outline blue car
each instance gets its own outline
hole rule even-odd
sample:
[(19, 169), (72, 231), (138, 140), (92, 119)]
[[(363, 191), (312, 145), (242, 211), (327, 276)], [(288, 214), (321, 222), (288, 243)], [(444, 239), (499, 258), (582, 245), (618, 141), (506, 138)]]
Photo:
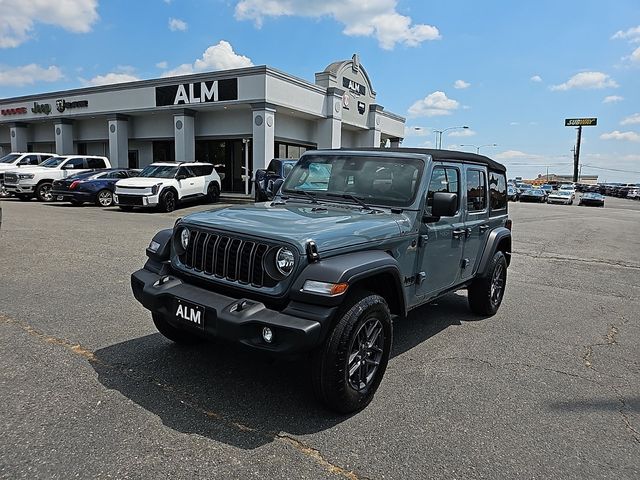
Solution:
[(119, 168), (113, 168), (111, 169), (105, 169), (95, 170), (88, 172), (83, 172), (73, 175), (62, 180), (54, 181), (52, 187), (52, 194), (55, 199), (59, 201), (68, 201), (78, 206), (88, 202), (103, 207), (109, 207), (113, 205), (113, 193), (115, 189), (115, 183), (119, 180), (135, 176), (137, 176), (140, 170), (125, 169)]

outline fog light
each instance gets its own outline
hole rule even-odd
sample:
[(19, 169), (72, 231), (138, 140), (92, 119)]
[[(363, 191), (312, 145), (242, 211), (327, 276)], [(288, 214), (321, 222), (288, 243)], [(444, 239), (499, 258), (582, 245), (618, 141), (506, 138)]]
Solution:
[(262, 331), (262, 335), (263, 339), (266, 343), (271, 343), (273, 340), (273, 334), (272, 330), (268, 327), (264, 327)]

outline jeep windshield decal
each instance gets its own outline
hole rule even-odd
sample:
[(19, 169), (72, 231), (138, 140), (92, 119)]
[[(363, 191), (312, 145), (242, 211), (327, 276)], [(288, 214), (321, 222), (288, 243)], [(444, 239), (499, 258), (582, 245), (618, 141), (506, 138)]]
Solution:
[(282, 192), (288, 194), (310, 193), (316, 198), (334, 201), (337, 197), (349, 200), (362, 204), (395, 207), (407, 207), (414, 201), (424, 166), (424, 162), (416, 158), (393, 158), (377, 156), (329, 155), (305, 155), (300, 159), (284, 182)]

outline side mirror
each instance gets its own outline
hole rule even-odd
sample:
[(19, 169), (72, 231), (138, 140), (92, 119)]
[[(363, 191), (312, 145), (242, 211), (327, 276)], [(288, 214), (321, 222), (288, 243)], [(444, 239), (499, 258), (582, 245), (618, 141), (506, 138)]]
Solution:
[(455, 215), (458, 210), (458, 197), (456, 193), (439, 192), (435, 192), (433, 197), (432, 210), (431, 215), (425, 215), (423, 218), (423, 222), (432, 222), (437, 221), (442, 217), (451, 217)]
[(74, 169), (74, 165), (72, 164), (68, 164), (64, 166), (63, 169), (67, 170), (68, 169)]
[(176, 179), (179, 181), (184, 180), (188, 177), (186, 175), (182, 174), (178, 175), (177, 174)]

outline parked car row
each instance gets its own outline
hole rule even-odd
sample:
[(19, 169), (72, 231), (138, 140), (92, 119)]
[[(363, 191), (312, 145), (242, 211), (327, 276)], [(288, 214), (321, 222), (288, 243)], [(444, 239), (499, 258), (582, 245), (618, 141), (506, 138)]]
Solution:
[(213, 164), (198, 162), (179, 162), (153, 163), (141, 170), (120, 168), (112, 168), (107, 157), (83, 155), (60, 155), (33, 153), (12, 153), (0, 159), (0, 192), (3, 196), (14, 195), (25, 202), (34, 198), (42, 202), (67, 201), (75, 205), (91, 203), (104, 207), (115, 205), (127, 211), (137, 207), (154, 207), (166, 212), (174, 210), (181, 202), (203, 199), (209, 202), (216, 202), (220, 197), (221, 180)]

